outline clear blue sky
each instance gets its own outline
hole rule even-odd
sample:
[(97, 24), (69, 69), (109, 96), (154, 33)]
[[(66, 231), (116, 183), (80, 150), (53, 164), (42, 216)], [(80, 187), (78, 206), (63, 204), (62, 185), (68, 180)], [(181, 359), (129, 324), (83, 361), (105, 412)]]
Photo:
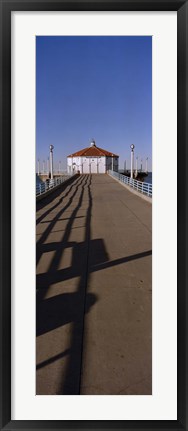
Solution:
[(140, 159), (143, 158), (143, 169), (145, 165), (145, 158), (149, 157), (148, 166), (151, 171), (152, 155), (152, 37), (106, 36), (62, 36), (58, 37), (44, 36), (36, 36), (36, 154), (40, 161), (46, 160), (49, 155), (49, 145), (54, 144), (54, 160), (57, 164), (61, 159), (62, 169), (66, 168), (66, 156), (88, 146), (92, 137), (96, 140), (96, 145), (119, 155), (119, 167), (123, 168), (125, 159), (130, 168), (130, 145), (135, 144), (135, 156), (139, 157), (138, 168), (140, 164)]

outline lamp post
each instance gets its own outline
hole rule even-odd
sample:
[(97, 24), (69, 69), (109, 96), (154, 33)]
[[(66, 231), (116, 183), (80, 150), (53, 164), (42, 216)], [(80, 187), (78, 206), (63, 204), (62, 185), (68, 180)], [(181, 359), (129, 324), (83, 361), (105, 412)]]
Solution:
[(47, 163), (47, 174), (49, 178), (49, 158), (48, 156)]
[(54, 146), (52, 145), (50, 145), (50, 176), (52, 180), (53, 178), (53, 152)]
[(59, 174), (61, 171), (61, 161), (59, 161)]
[(112, 156), (112, 172), (114, 169), (114, 162), (113, 153)]
[(136, 157), (136, 170), (135, 175), (137, 178), (138, 172), (138, 157)]
[(126, 174), (126, 161), (125, 159), (124, 166), (124, 171)]
[(135, 146), (133, 144), (130, 146), (131, 150), (131, 179), (133, 179), (133, 175), (134, 165), (134, 150)]
[(142, 158), (141, 161), (141, 167), (140, 172), (142, 172)]
[(145, 172), (148, 173), (148, 156), (146, 159), (146, 167)]
[(43, 175), (45, 172), (45, 160), (43, 160)]
[(38, 159), (38, 177), (40, 173), (40, 159)]

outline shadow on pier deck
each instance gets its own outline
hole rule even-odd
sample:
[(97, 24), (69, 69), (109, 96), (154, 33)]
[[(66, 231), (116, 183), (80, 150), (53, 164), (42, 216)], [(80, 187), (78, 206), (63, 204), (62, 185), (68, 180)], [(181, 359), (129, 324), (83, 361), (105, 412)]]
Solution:
[(36, 249), (37, 271), (36, 281), (37, 287), (37, 326), (36, 351), (37, 355), (36, 394), (151, 394), (151, 335), (152, 331), (151, 322), (151, 205), (129, 192), (107, 175), (83, 175), (76, 178), (66, 187), (37, 204), (37, 245)]

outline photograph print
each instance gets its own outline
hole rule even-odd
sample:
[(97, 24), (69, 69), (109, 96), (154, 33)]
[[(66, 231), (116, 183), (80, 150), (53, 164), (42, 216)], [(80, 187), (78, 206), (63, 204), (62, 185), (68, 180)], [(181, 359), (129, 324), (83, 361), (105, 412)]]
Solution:
[(152, 395), (152, 36), (36, 36), (36, 395)]

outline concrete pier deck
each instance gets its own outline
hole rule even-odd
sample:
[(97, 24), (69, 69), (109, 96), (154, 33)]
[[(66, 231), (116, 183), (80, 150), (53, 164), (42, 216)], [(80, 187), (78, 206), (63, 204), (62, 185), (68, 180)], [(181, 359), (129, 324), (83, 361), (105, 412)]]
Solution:
[(37, 267), (36, 285), (37, 289), (37, 316), (36, 361), (37, 365), (36, 380), (36, 394), (82, 394), (109, 395), (152, 394), (152, 294), (151, 280), (152, 272), (152, 205), (131, 193), (108, 175), (80, 175), (67, 185), (37, 204), (37, 226), (36, 233), (37, 247), (36, 251)]

